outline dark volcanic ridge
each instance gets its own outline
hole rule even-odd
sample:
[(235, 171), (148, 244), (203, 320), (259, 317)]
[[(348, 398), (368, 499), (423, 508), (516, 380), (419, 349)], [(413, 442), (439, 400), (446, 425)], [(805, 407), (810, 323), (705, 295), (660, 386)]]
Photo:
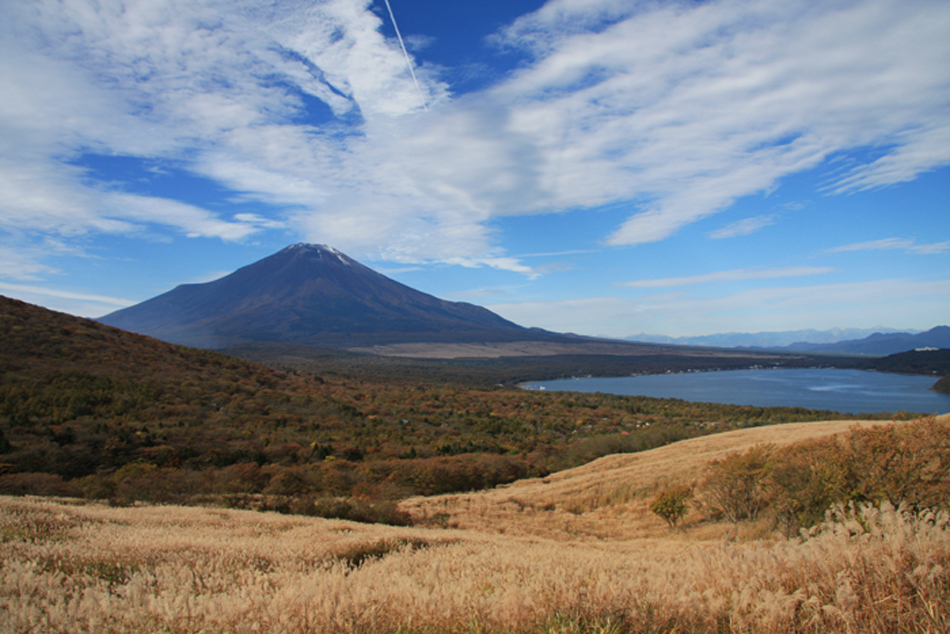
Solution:
[(481, 307), (466, 303), (441, 300), (383, 276), (333, 248), (321, 245), (297, 244), (209, 283), (182, 285), (162, 295), (98, 319), (101, 323), (179, 344), (205, 348), (224, 348), (255, 342), (277, 342), (341, 348), (349, 348), (408, 343), (498, 343), (524, 341), (575, 341), (579, 338), (519, 326)]

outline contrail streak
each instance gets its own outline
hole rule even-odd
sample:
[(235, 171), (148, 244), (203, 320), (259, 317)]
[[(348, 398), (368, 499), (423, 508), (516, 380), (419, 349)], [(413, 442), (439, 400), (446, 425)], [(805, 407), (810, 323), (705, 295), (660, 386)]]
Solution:
[(422, 101), (423, 109), (428, 110), (425, 96), (414, 72), (413, 66), (397, 24), (394, 15), (391, 5), (389, 0), (384, 0), (386, 5), (398, 39), (406, 60), (409, 71)]

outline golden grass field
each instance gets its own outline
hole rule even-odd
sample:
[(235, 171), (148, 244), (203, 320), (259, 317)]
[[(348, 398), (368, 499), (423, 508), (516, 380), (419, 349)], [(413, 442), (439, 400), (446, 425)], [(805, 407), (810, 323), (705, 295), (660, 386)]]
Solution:
[(701, 504), (673, 531), (647, 508), (659, 488), (699, 480), (710, 461), (762, 443), (786, 444), (849, 430), (854, 421), (760, 427), (689, 440), (639, 454), (609, 456), (579, 468), (482, 492), (407, 500), (401, 505), (426, 527), (402, 528), (247, 511), (163, 506), (118, 508), (66, 500), (0, 497), (0, 632), (401, 632), (533, 632), (947, 632), (950, 625), (950, 522), (946, 513), (912, 515), (887, 507), (841, 512), (807, 536), (788, 541), (764, 522), (746, 525), (736, 534), (732, 525), (709, 521)]
[[(670, 539), (668, 525), (649, 511), (650, 502), (660, 489), (701, 480), (707, 465), (714, 460), (766, 443), (780, 446), (845, 432), (855, 426), (881, 425), (880, 421), (829, 421), (777, 425), (745, 429), (686, 440), (641, 453), (609, 455), (580, 467), (539, 479), (523, 480), (488, 491), (409, 499), (401, 506), (418, 520), (448, 514), (452, 525), (487, 533), (544, 537), (564, 541), (630, 540), (648, 538)], [(720, 538), (733, 530), (731, 525), (697, 526), (681, 538), (695, 539), (698, 529), (706, 539)], [(694, 511), (686, 520), (686, 525), (699, 523), (700, 511)]]

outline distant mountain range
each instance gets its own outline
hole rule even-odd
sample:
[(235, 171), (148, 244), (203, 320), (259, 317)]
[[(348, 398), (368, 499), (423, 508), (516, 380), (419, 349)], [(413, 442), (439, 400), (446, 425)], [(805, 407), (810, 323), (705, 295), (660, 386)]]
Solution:
[(846, 341), (829, 344), (798, 343), (787, 346), (781, 349), (790, 351), (816, 353), (839, 354), (886, 355), (926, 348), (932, 348), (941, 349), (950, 348), (950, 326), (938, 326), (925, 332), (915, 333), (898, 332), (892, 333), (875, 333), (862, 339)]
[(695, 337), (674, 338), (661, 336), (637, 335), (627, 339), (647, 342), (718, 347), (763, 349), (813, 353), (836, 354), (888, 355), (923, 348), (950, 348), (950, 327), (938, 326), (925, 332), (899, 332), (892, 329), (836, 329), (824, 331), (810, 330), (752, 333), (729, 333)]
[(640, 334), (626, 337), (628, 340), (669, 344), (735, 348), (740, 347), (780, 348), (799, 343), (830, 344), (844, 341), (861, 339), (876, 333), (896, 333), (899, 329), (882, 327), (871, 328), (837, 328), (826, 330), (807, 329), (787, 331), (773, 331), (750, 333), (733, 332), (689, 337), (671, 337), (662, 335)]
[(334, 249), (323, 245), (297, 244), (209, 283), (182, 285), (160, 296), (99, 318), (101, 323), (179, 344), (205, 348), (223, 348), (253, 342), (279, 342), (343, 348), (410, 342), (469, 342), (562, 341), (567, 336), (519, 326), (486, 309), (467, 303), (446, 301), (405, 286), (374, 271)]

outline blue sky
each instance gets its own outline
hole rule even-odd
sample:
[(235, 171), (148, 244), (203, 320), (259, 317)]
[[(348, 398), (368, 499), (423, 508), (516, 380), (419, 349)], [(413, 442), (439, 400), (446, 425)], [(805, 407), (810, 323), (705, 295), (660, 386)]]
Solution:
[(950, 10), (946, 0), (780, 1), (483, 0), (390, 0), (408, 54), (404, 53), (385, 2), (360, 0), (0, 0), (0, 293), (81, 316), (99, 316), (186, 283), (212, 280), (298, 241), (327, 244), (414, 288), (448, 299), (476, 302), (526, 326), (617, 337), (643, 333), (677, 336), (837, 327), (923, 329), (950, 322)]

